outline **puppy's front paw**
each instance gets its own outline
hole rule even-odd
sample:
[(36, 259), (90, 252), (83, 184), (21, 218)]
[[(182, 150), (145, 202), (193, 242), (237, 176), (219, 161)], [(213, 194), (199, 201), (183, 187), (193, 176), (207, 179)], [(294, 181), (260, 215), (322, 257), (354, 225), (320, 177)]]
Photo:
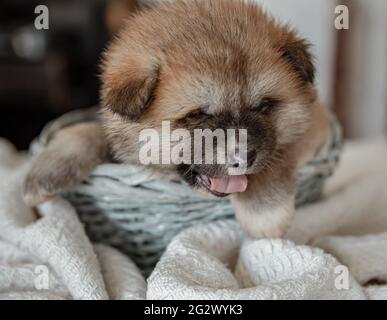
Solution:
[(32, 207), (44, 202), (50, 199), (53, 195), (44, 187), (44, 183), (40, 181), (39, 177), (32, 175), (28, 175), (23, 185), (23, 199), (24, 201), (27, 205)]
[(82, 174), (74, 165), (73, 159), (62, 158), (51, 154), (49, 155), (42, 155), (35, 160), (24, 182), (23, 189), (23, 197), (24, 201), (27, 205), (34, 206), (44, 202), (61, 193), (70, 187), (82, 180)]
[(29, 205), (34, 206), (43, 202), (73, 187), (83, 181), (95, 167), (106, 159), (107, 155), (107, 145), (105, 142), (101, 126), (94, 123), (82, 123), (62, 129), (55, 135), (48, 145), (38, 157), (34, 159), (32, 165), (24, 183), (23, 192), (24, 201)]
[(290, 214), (283, 212), (274, 212), (260, 213), (252, 215), (248, 221), (238, 219), (242, 226), (251, 237), (256, 239), (267, 238), (273, 239), (278, 238), (282, 238), (287, 232), (290, 226), (291, 221)]
[(245, 208), (236, 208), (236, 218), (244, 230), (254, 239), (271, 238), (280, 238), (284, 237), (288, 230), (293, 219), (294, 213), (294, 206), (292, 201), (289, 201), (289, 203), (285, 205), (273, 206), (257, 206), (254, 210), (250, 211)]

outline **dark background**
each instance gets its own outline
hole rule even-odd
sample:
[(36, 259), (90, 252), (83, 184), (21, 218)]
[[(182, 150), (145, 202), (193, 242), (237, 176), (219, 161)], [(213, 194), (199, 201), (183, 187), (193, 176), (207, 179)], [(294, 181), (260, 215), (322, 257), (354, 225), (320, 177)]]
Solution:
[[(0, 0), (0, 136), (9, 140), (20, 149), (26, 149), (31, 141), (40, 131), (46, 122), (70, 110), (92, 106), (98, 103), (98, 90), (99, 86), (98, 73), (98, 67), (101, 53), (108, 43), (110, 36), (109, 28), (106, 17), (107, 5), (106, 0), (49, 0), (45, 1), (17, 0)], [(49, 30), (36, 30), (34, 26), (36, 16), (34, 12), (36, 5), (46, 4), (49, 9)]]

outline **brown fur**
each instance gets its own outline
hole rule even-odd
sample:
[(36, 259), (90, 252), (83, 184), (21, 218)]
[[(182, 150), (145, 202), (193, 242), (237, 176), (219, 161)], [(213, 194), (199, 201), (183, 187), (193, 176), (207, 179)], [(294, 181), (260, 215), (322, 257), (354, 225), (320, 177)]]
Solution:
[[(192, 130), (196, 128), (247, 128), (249, 133), (249, 150), (254, 152), (254, 160), (248, 171), (249, 186), (245, 193), (231, 195), (237, 218), (252, 237), (279, 237), (285, 233), (294, 213), (295, 171), (311, 157), (316, 149), (329, 135), (329, 126), (326, 112), (319, 103), (314, 83), (314, 68), (307, 44), (288, 28), (280, 25), (264, 14), (258, 5), (239, 0), (182, 0), (142, 11), (130, 19), (106, 52), (102, 68), (101, 113), (103, 120), (104, 135), (114, 158), (120, 162), (139, 163), (139, 151), (138, 134), (141, 130), (151, 128), (160, 130), (162, 121), (170, 119), (173, 129), (182, 127)], [(155, 170), (176, 174), (190, 182), (178, 165), (162, 165)], [(217, 176), (223, 174), (226, 168), (198, 166), (194, 170)]]
[(108, 152), (107, 145), (103, 136), (102, 128), (99, 124), (89, 123), (83, 123), (59, 130), (52, 138), (48, 145), (40, 155), (34, 159), (24, 184), (24, 199), (27, 204), (34, 206), (47, 200), (60, 193), (66, 191), (80, 182), (85, 179), (96, 166), (104, 161), (108, 158)]

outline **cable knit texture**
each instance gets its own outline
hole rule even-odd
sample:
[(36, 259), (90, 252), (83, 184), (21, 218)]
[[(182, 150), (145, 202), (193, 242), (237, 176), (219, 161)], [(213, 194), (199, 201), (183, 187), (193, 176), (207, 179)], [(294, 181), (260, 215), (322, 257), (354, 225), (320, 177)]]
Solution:
[[(227, 221), (198, 225), (181, 233), (170, 244), (147, 283), (133, 262), (116, 250), (105, 245), (93, 245), (88, 238), (72, 206), (62, 199), (55, 199), (34, 210), (25, 206), (21, 199), (21, 185), (28, 168), (28, 159), (25, 155), (17, 153), (11, 145), (4, 140), (0, 141), (0, 299), (239, 299), (387, 299), (387, 169), (385, 162), (387, 155), (387, 145), (385, 141), (351, 143), (346, 146), (339, 170), (329, 182), (322, 201), (299, 209), (291, 229), (285, 240), (275, 239), (252, 240), (248, 238), (235, 221)], [(38, 281), (42, 275), (42, 266), (46, 268), (48, 286), (42, 288)]]
[[(115, 250), (100, 245), (95, 250), (86, 235), (84, 229), (71, 205), (66, 201), (59, 198), (46, 203), (34, 210), (25, 206), (21, 198), (21, 185), (28, 168), (28, 162), (26, 157), (17, 153), (11, 145), (4, 140), (0, 140), (0, 289), (0, 299), (83, 299), (87, 300), (112, 298), (117, 299), (139, 299), (145, 297), (145, 283), (138, 269), (124, 256)], [(37, 283), (42, 276), (42, 266), (48, 269), (48, 287), (42, 287)]]
[(277, 299), (364, 299), (365, 295), (362, 289), (352, 276), (349, 276), (349, 287), (345, 290), (339, 290), (335, 289), (336, 267), (341, 264), (331, 255), (324, 253), (321, 249), (304, 246), (297, 246), (290, 241), (282, 240), (253, 240), (245, 238), (239, 226), (233, 221), (225, 221), (206, 226), (200, 226), (184, 232), (174, 239), (149, 279), (148, 292), (148, 299), (252, 299), (256, 300)]

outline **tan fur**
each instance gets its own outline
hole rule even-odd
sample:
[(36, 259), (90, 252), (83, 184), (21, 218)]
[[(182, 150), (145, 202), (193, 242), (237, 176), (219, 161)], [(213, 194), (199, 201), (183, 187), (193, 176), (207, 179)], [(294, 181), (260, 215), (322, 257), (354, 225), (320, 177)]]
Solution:
[(295, 185), (295, 172), (313, 158), (317, 148), (329, 138), (330, 132), (330, 124), (327, 110), (321, 104), (317, 103), (311, 106), (310, 122), (304, 133), (297, 142), (289, 146), (284, 156), (271, 164), (271, 169), (249, 177), (249, 186), (246, 192), (238, 194), (232, 195), (231, 200), (234, 206), (236, 213), (236, 218), (245, 230), (254, 238), (278, 238), (284, 236), (289, 228), (295, 213), (294, 203)]
[[(254, 148), (262, 140), (257, 159), (248, 172), (249, 186), (245, 193), (231, 195), (237, 218), (252, 237), (281, 237), (286, 231), (294, 214), (295, 171), (313, 156), (314, 152), (329, 136), (328, 114), (319, 102), (313, 80), (314, 72), (312, 60), (305, 42), (287, 27), (278, 24), (264, 13), (258, 5), (240, 0), (181, 0), (170, 4), (161, 5), (141, 11), (131, 18), (106, 52), (102, 67), (101, 114), (103, 121), (104, 136), (115, 160), (130, 163), (139, 163), (138, 155), (141, 146), (138, 141), (140, 130), (151, 128), (161, 131), (162, 121), (170, 120), (174, 129), (194, 123), (186, 120), (192, 112), (198, 110), (207, 114), (209, 119), (200, 125), (217, 125), (223, 115), (229, 115), (233, 123), (224, 122), (219, 125), (226, 130), (228, 126), (236, 127), (239, 122), (257, 121), (257, 126), (261, 126), (262, 135), (253, 137)], [(268, 97), (280, 103), (269, 115), (255, 113), (251, 117), (253, 107), (263, 103)], [(31, 192), (45, 198), (58, 188), (58, 183), (54, 184), (57, 188), (41, 187), (45, 191)], [(74, 175), (78, 180), (102, 158), (98, 156), (91, 161), (92, 165)], [(175, 165), (164, 165), (153, 169), (174, 174), (177, 170)], [(75, 163), (81, 162), (75, 151), (64, 155), (76, 157)], [(29, 185), (36, 185), (36, 168)], [(50, 158), (52, 150), (47, 150), (42, 157)], [(60, 149), (59, 137), (53, 149)], [(90, 144), (88, 140), (79, 143)], [(102, 148), (97, 146), (94, 152)]]

